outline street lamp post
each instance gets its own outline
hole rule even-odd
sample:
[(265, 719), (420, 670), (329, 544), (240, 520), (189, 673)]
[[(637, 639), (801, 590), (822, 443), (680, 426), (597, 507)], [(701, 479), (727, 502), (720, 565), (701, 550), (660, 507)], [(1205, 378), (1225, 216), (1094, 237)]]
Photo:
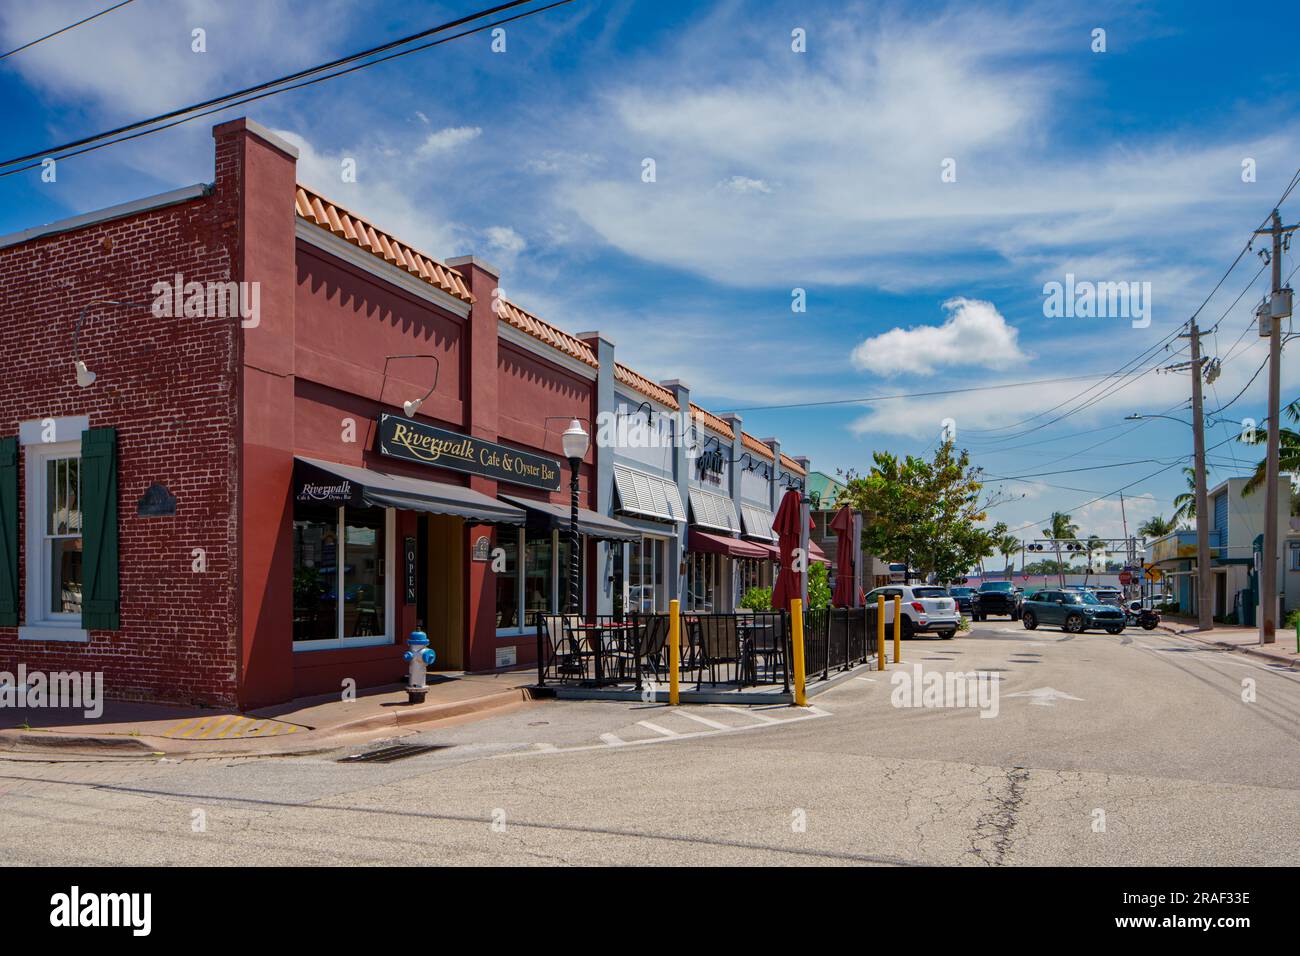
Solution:
[(1193, 429), (1195, 444), (1195, 491), (1197, 546), (1197, 591), (1198, 631), (1213, 631), (1213, 585), (1209, 551), (1209, 520), (1205, 468), (1204, 425), (1201, 416), (1199, 351), (1198, 340), (1193, 337), (1193, 360), (1194, 411), (1195, 423), (1164, 415), (1145, 415), (1138, 413), (1126, 416), (1126, 420), (1140, 421), (1145, 418), (1163, 418), (1187, 425)]
[(580, 591), (579, 535), (578, 530), (579, 492), (579, 469), (589, 447), (589, 436), (578, 419), (573, 419), (562, 436), (562, 447), (571, 469), (571, 480), (570, 484), (571, 502), (569, 536), (570, 544), (569, 567), (569, 592), (566, 604), (566, 613), (579, 614)]

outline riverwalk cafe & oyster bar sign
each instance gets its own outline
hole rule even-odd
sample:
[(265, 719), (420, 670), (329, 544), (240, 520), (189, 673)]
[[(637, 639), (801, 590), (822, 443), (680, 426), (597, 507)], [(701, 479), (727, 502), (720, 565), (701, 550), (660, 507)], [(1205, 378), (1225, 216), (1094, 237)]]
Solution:
[(383, 455), (451, 469), (536, 488), (554, 491), (560, 487), (562, 462), (557, 458), (533, 454), (389, 414), (382, 414), (379, 419), (379, 449)]

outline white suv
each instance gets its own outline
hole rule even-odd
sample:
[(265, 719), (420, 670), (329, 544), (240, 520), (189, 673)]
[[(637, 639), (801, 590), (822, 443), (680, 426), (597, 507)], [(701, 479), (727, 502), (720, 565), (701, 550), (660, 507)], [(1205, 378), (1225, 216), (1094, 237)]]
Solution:
[(907, 638), (916, 633), (933, 632), (943, 639), (951, 639), (957, 631), (961, 618), (956, 600), (942, 587), (926, 585), (889, 585), (872, 590), (866, 597), (866, 604), (874, 607), (882, 594), (885, 598), (886, 615), (885, 619), (888, 626), (892, 627), (894, 596), (900, 597), (902, 614), (901, 636)]

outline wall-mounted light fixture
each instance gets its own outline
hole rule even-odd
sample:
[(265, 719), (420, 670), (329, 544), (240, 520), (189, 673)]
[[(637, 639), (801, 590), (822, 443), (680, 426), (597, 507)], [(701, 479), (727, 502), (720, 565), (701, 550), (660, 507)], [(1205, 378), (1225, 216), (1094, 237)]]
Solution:
[(82, 388), (88, 388), (97, 380), (97, 374), (88, 368), (85, 362), (79, 356), (79, 335), (88, 311), (95, 305), (107, 305), (131, 308), (149, 309), (152, 304), (103, 299), (92, 299), (81, 309), (74, 328), (73, 343), (73, 359), (77, 385)]
[[(408, 418), (413, 418), (421, 406), (433, 393), (436, 389), (441, 366), (436, 355), (429, 354), (402, 354), (398, 355), (385, 356), (384, 377), (386, 381), (388, 362), (397, 359), (427, 358), (435, 361), (435, 374), (433, 383), (427, 392), (420, 399), (407, 400), (402, 403), (403, 410)], [(381, 402), (383, 385), (381, 382)]]

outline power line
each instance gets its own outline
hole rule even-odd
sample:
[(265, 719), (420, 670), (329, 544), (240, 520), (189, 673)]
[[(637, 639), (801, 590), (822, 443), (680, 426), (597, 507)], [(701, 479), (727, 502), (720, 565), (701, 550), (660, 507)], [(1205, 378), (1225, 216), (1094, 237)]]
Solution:
[[(192, 120), (280, 93), (302, 88), (387, 61), (565, 5), (574, 0), (559, 0), (434, 41), (321, 75), (325, 71), (506, 10), (517, 7), (532, 0), (512, 0), (506, 3), (474, 13), (406, 37), (305, 70), (153, 117), (44, 150), (0, 162), (0, 177), (38, 167), (45, 158), (64, 159), (168, 129)], [(311, 77), (293, 85), (283, 85), (305, 77)], [(24, 166), (15, 166), (29, 160), (39, 160)]]
[(46, 35), (32, 40), (0, 55), (1, 60), (75, 28), (131, 3), (134, 0), (122, 0), (117, 3), (92, 15)]

